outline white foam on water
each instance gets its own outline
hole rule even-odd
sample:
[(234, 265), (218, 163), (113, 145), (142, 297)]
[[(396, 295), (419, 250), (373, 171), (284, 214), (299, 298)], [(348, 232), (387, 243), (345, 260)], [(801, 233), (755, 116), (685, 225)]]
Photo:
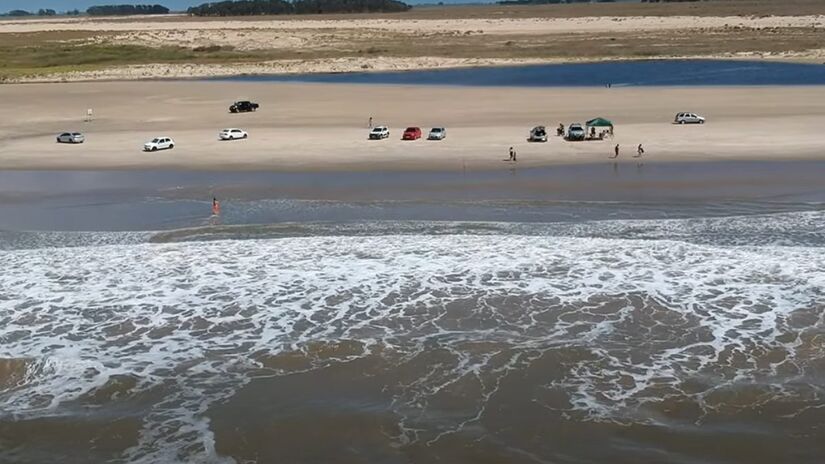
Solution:
[[(670, 397), (691, 399), (707, 411), (717, 407), (712, 394), (743, 381), (772, 386), (773, 398), (786, 398), (809, 405), (822, 401), (821, 392), (805, 376), (823, 352), (812, 349), (806, 333), (824, 328), (825, 256), (820, 247), (724, 247), (669, 241), (502, 235), (462, 236), (399, 235), (358, 237), (320, 237), (0, 251), (0, 358), (34, 358), (40, 362), (23, 386), (0, 393), (1, 414), (24, 418), (62, 414), (119, 375), (137, 379), (127, 396), (140, 397), (162, 386), (165, 396), (144, 413), (140, 441), (123, 455), (128, 462), (226, 462), (216, 451), (206, 412), (211, 406), (228, 399), (261, 370), (260, 357), (289, 351), (304, 352), (314, 342), (362, 341), (362, 352), (315, 362), (323, 366), (381, 352), (399, 370), (421, 361), (428, 367), (412, 378), (386, 386), (402, 432), (397, 443), (432, 442), (478, 421), (508, 375), (528, 368), (553, 350), (572, 349), (585, 355), (571, 358), (558, 373), (548, 372), (545, 387), (566, 394), (565, 413), (591, 420), (648, 421), (657, 419), (639, 413), (647, 404)], [(463, 414), (433, 416), (434, 400), (465, 384), (477, 385), (478, 394)], [(792, 322), (802, 312), (813, 319), (806, 327)], [(436, 349), (444, 353), (437, 362), (425, 360)]]

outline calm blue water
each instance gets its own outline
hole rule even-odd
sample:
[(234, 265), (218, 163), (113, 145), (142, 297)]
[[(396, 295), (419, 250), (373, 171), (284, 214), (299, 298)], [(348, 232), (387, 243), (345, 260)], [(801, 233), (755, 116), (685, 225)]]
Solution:
[(744, 85), (825, 85), (825, 64), (804, 64), (754, 61), (696, 60), (644, 60), (570, 64), (558, 64), (417, 71), (324, 74), (238, 76), (217, 80), (384, 84), (448, 85), (549, 87), (556, 86), (604, 86), (609, 83), (613, 86), (705, 86)]

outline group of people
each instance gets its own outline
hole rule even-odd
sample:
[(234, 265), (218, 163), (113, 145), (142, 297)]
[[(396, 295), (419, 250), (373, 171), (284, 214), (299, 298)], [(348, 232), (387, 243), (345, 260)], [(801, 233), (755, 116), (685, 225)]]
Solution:
[[(637, 154), (633, 156), (635, 157), (633, 158), (638, 158), (643, 156), (645, 152), (645, 151), (643, 147), (640, 143), (637, 147)], [(618, 158), (618, 157), (620, 153), (620, 145), (616, 144), (614, 148), (614, 155), (609, 158), (613, 159)]]
[[(517, 162), (517, 154), (515, 149), (511, 146), (509, 149), (509, 158), (505, 161)], [(632, 156), (635, 158), (639, 158), (643, 156), (645, 152), (642, 144), (638, 144), (636, 152), (636, 155)], [(620, 153), (620, 145), (616, 144), (614, 148), (614, 154), (609, 159), (614, 159), (619, 157)]]

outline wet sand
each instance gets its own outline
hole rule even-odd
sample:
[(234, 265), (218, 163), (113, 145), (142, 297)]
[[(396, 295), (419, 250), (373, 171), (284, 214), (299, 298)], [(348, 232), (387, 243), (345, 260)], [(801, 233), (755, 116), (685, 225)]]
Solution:
[[(514, 88), (478, 88), (423, 86), (222, 82), (112, 82), (98, 83), (0, 85), (0, 165), (4, 169), (148, 169), (301, 171), (440, 170), (453, 171), (510, 169), (506, 152), (511, 145), (518, 151), (518, 168), (587, 163), (605, 163), (618, 142), (623, 148), (618, 162), (637, 162), (632, 156), (638, 143), (646, 148), (645, 162), (821, 159), (825, 146), (820, 127), (825, 117), (825, 86), (786, 87)], [(526, 143), (529, 128), (544, 124), (553, 135), (558, 123), (582, 122), (597, 116), (609, 118), (616, 124), (615, 140), (571, 143), (552, 136), (548, 143)], [(406, 126), (421, 126), (424, 131), (439, 125), (447, 126), (447, 140), (401, 142), (401, 133)], [(142, 143), (156, 136), (171, 136), (177, 143), (173, 151), (142, 153)], [(231, 115), (226, 108), (235, 99), (251, 99), (262, 104), (258, 113)], [(672, 125), (677, 111), (696, 111), (709, 119), (706, 125)], [(225, 127), (239, 127), (251, 133), (247, 141), (219, 142), (216, 134)], [(368, 118), (391, 128), (391, 138), (381, 141), (367, 141)], [(55, 136), (62, 131), (83, 131), (88, 139), (83, 145), (55, 144)], [(93, 122), (83, 122), (88, 107), (94, 110)]]
[(0, 171), (0, 230), (81, 230), (152, 231), (203, 226), (210, 223), (211, 198), (216, 195), (224, 204), (219, 224), (228, 226), (254, 224), (355, 221), (469, 221), (542, 222), (628, 218), (666, 218), (715, 215), (740, 215), (806, 209), (806, 204), (825, 204), (821, 179), (825, 171), (824, 161), (745, 161), (685, 163), (603, 163), (475, 171), (418, 171), (292, 172), (206, 171)]

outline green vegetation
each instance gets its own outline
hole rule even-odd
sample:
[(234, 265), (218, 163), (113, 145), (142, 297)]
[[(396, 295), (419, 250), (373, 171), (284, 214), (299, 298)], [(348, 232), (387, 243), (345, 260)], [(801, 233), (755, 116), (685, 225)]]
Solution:
[(66, 43), (58, 45), (43, 44), (28, 46), (14, 46), (0, 45), (0, 81), (23, 76), (93, 70), (113, 65), (126, 65), (152, 63), (225, 61), (229, 58), (243, 60), (244, 56), (229, 49), (218, 48), (203, 52), (181, 47), (167, 47), (157, 48), (134, 45), (93, 44), (81, 45)]
[(240, 0), (203, 4), (199, 6), (189, 8), (187, 12), (191, 15), (198, 16), (238, 16), (261, 15), (301, 14), (352, 13), (397, 12), (410, 10), (410, 6), (402, 2), (394, 0), (296, 0), (291, 2), (283, 0)]

